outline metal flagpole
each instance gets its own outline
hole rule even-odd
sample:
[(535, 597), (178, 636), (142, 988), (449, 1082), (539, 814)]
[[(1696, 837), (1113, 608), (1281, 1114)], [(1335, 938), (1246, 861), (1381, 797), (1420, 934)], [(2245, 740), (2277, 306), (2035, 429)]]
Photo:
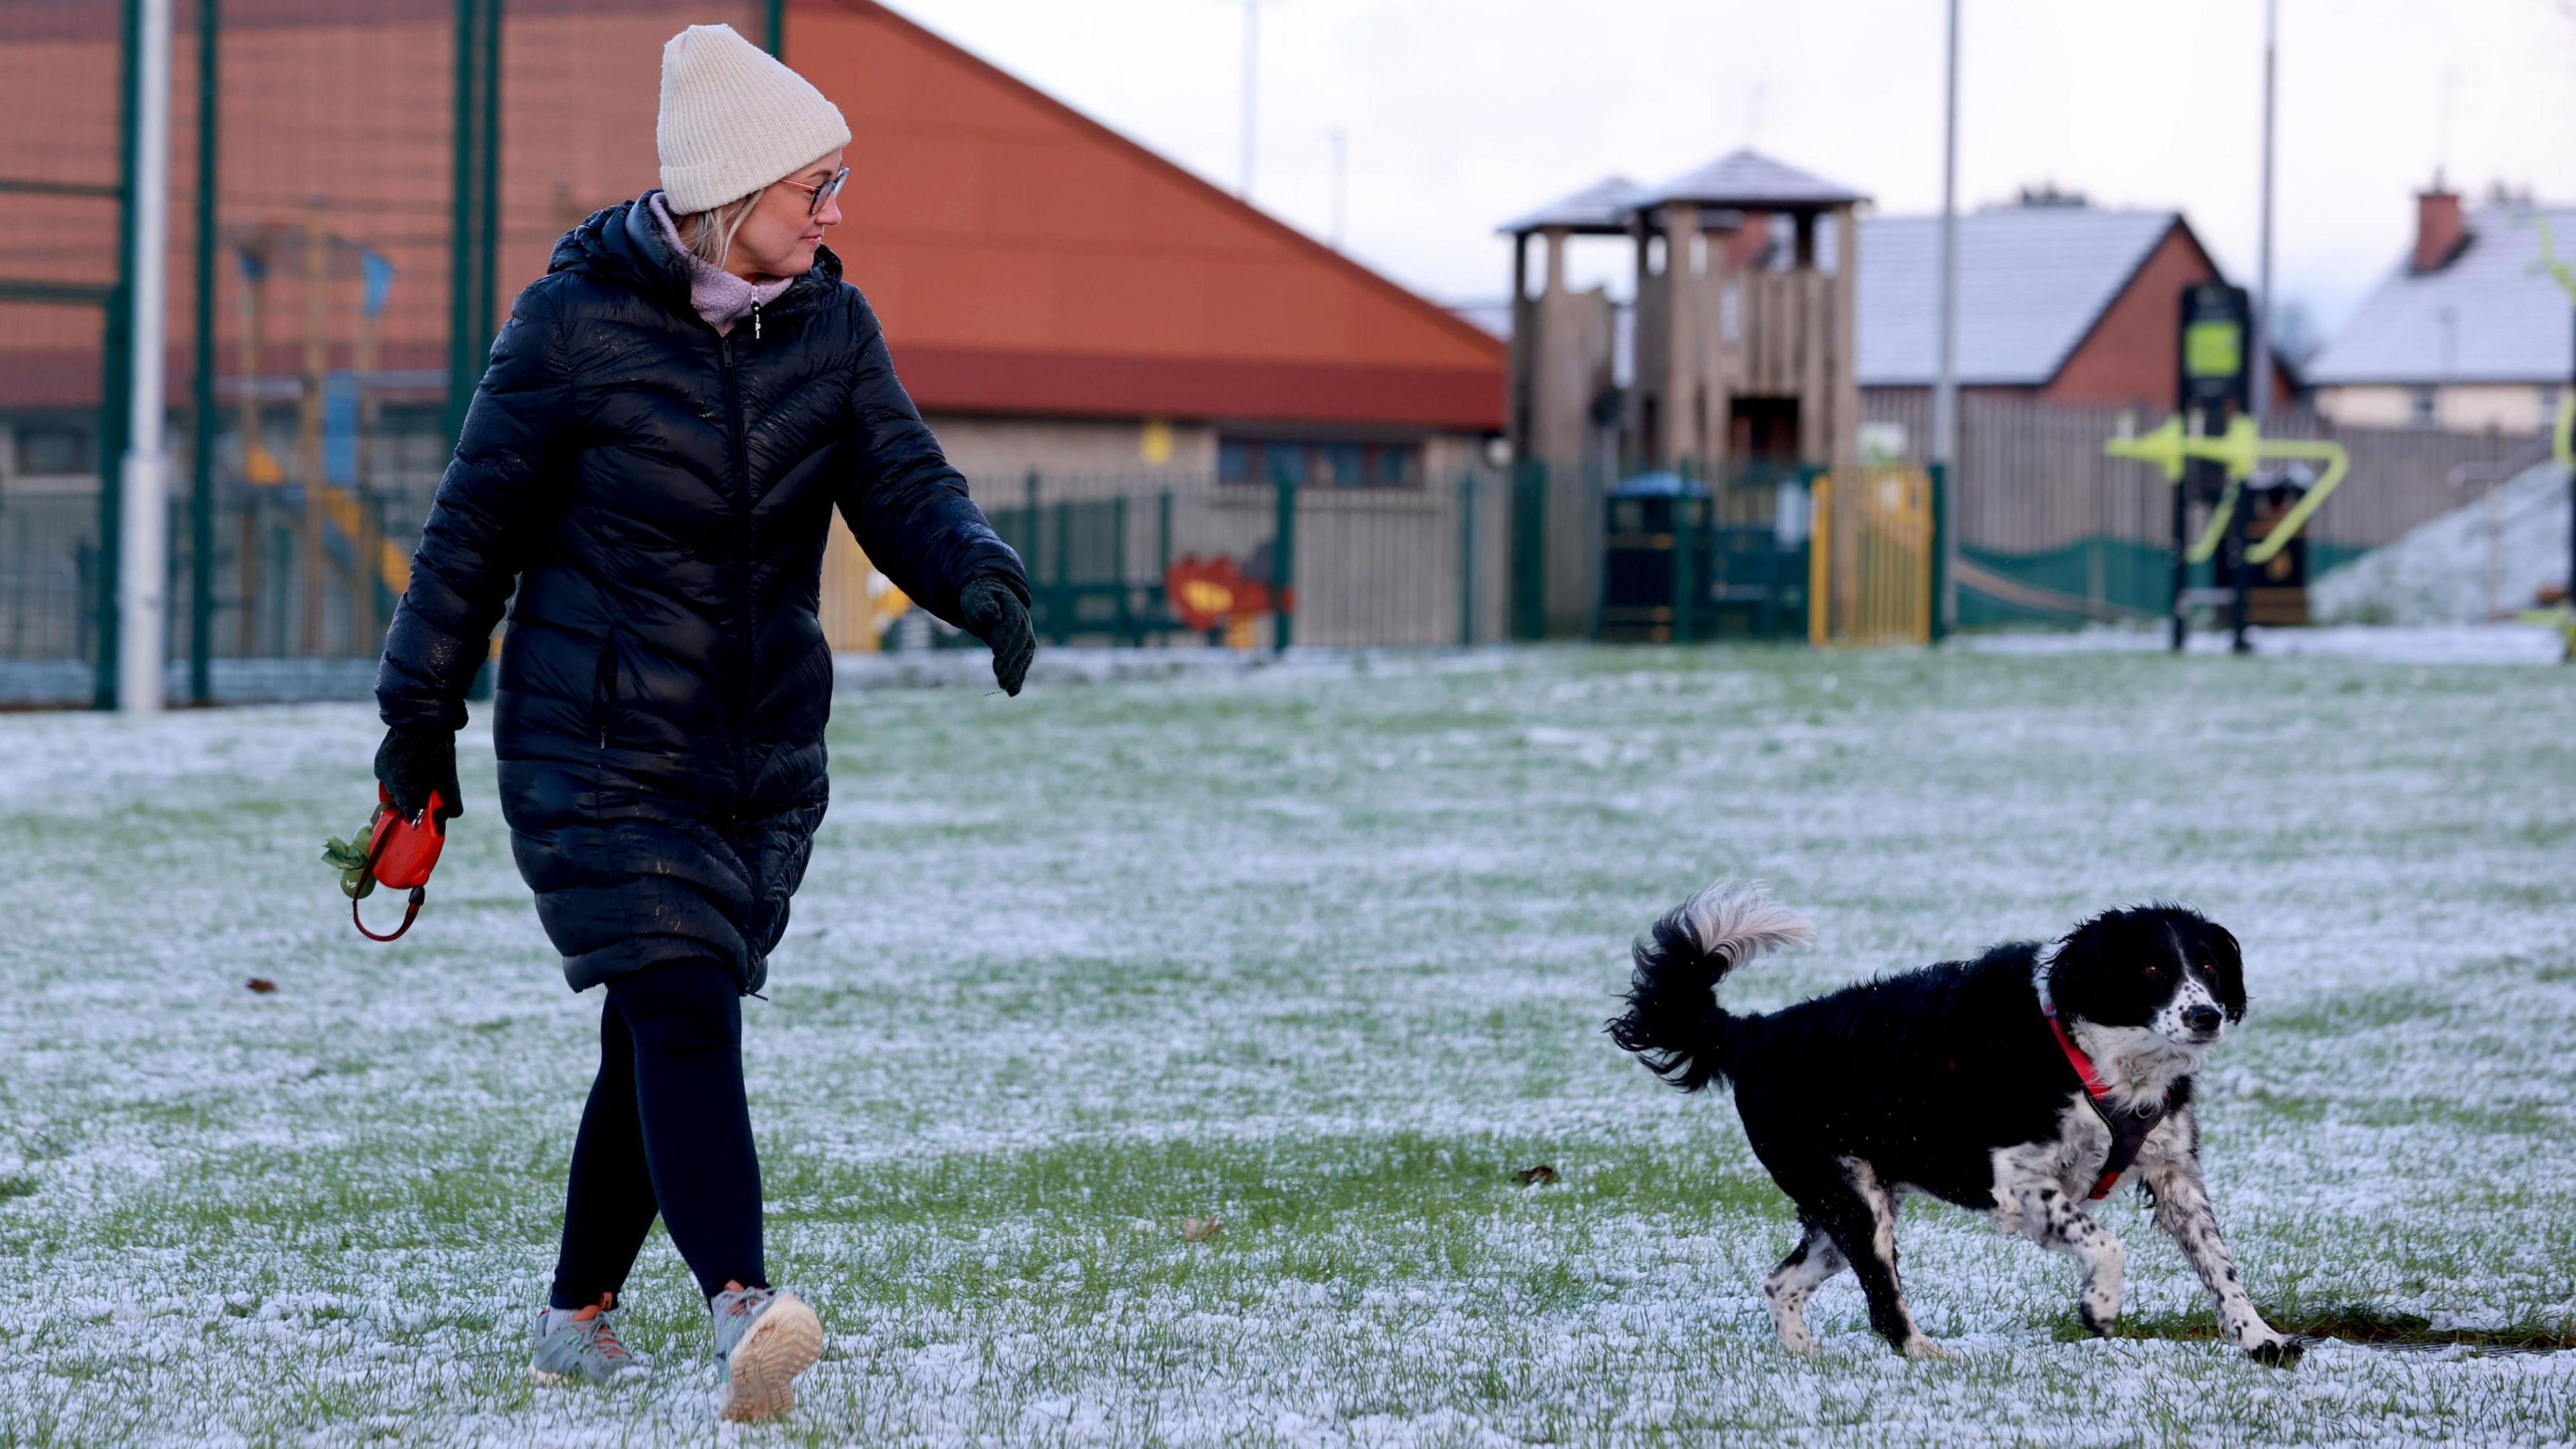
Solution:
[(121, 713), (154, 713), (163, 705), (167, 574), (167, 460), (165, 448), (166, 282), (170, 125), (172, 0), (142, 0), (138, 41), (135, 170), (131, 183), (134, 208), (129, 317), (131, 327), (128, 440), (121, 467), (118, 593), (117, 701)]
[(1938, 253), (1938, 361), (1933, 403), (1931, 460), (1942, 476), (1940, 528), (1943, 558), (1941, 597), (1934, 602), (1944, 631), (1955, 627), (1957, 619), (1957, 498), (1960, 491), (1956, 462), (1958, 404), (1956, 370), (1957, 213), (1956, 206), (1959, 22), (1959, 0), (1947, 0), (1943, 193)]

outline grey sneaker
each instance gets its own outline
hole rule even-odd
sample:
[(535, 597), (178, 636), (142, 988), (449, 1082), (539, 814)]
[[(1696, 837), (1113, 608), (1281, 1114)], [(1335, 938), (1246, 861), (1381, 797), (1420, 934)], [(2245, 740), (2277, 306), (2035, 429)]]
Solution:
[(587, 1320), (575, 1319), (575, 1311), (549, 1308), (539, 1311), (532, 1336), (529, 1376), (538, 1383), (550, 1384), (571, 1380), (604, 1382), (619, 1372), (636, 1366), (637, 1360), (617, 1336), (612, 1310), (605, 1310)]
[(725, 1419), (750, 1420), (784, 1412), (794, 1406), (794, 1379), (819, 1360), (823, 1334), (816, 1314), (794, 1296), (759, 1287), (720, 1292), (710, 1305), (724, 1377), (718, 1411)]

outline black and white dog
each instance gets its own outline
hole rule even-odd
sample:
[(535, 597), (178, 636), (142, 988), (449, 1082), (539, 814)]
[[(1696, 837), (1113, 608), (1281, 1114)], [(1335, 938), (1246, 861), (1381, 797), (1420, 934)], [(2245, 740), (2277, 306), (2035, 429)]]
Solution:
[(1848, 1265), (1864, 1288), (1874, 1329), (1906, 1356), (1942, 1356), (1915, 1325), (1901, 1294), (1894, 1231), (1900, 1198), (1916, 1192), (1995, 1215), (2002, 1227), (2074, 1256), (2081, 1268), (2080, 1319), (2096, 1334), (2108, 1332), (2123, 1297), (2124, 1248), (2084, 1207), (2135, 1174), (2153, 1195), (2157, 1225), (2174, 1237), (2213, 1296), (2228, 1340), (2262, 1362), (2289, 1363), (2299, 1346), (2263, 1322), (2222, 1240), (2198, 1164), (2191, 1075), (2246, 1006), (2239, 946), (2230, 933), (2184, 906), (2159, 905), (2104, 912), (2055, 941), (1999, 944), (1974, 961), (1948, 962), (1849, 987), (1766, 1015), (1734, 1015), (1715, 1004), (1712, 990), (1729, 971), (1767, 949), (1810, 940), (1811, 926), (1758, 887), (1719, 881), (1668, 914), (1636, 946), (1628, 1012), (1608, 1025), (1611, 1036), (1666, 1081), (1688, 1092), (1727, 1078), (1752, 1148), (1797, 1207), (1804, 1233), (1764, 1286), (1776, 1329), (1789, 1350), (1813, 1349), (1803, 1309), (1815, 1290)]

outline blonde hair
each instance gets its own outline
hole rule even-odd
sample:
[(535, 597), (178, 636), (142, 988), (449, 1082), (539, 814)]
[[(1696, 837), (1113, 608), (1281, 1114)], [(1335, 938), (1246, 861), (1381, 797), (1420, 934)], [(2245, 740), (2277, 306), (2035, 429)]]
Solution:
[(764, 186), (739, 199), (708, 210), (675, 217), (678, 228), (691, 253), (711, 266), (723, 268), (739, 228), (768, 189)]

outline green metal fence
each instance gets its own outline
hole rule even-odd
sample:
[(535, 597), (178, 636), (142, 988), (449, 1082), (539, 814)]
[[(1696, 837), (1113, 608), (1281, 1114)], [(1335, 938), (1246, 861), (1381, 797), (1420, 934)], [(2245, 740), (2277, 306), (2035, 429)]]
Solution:
[[(536, 275), (560, 231), (651, 173), (654, 93), (630, 78), (653, 73), (662, 40), (683, 24), (721, 21), (778, 45), (786, 0), (176, 0), (172, 73), (170, 334), (174, 437), (170, 656), (189, 661), (178, 697), (209, 698), (221, 659), (338, 657), (365, 620), (364, 600), (390, 583), (373, 521), (382, 513), (387, 537), (416, 527), (444, 450), (419, 444), (452, 436), (508, 299), (504, 279)], [(79, 698), (113, 703), (120, 463), (126, 442), (123, 296), (130, 235), (137, 0), (0, 0), (0, 273), (0, 559), (0, 663), (42, 664), (53, 695), (85, 660)], [(244, 628), (243, 618), (282, 607), (291, 628)]]

